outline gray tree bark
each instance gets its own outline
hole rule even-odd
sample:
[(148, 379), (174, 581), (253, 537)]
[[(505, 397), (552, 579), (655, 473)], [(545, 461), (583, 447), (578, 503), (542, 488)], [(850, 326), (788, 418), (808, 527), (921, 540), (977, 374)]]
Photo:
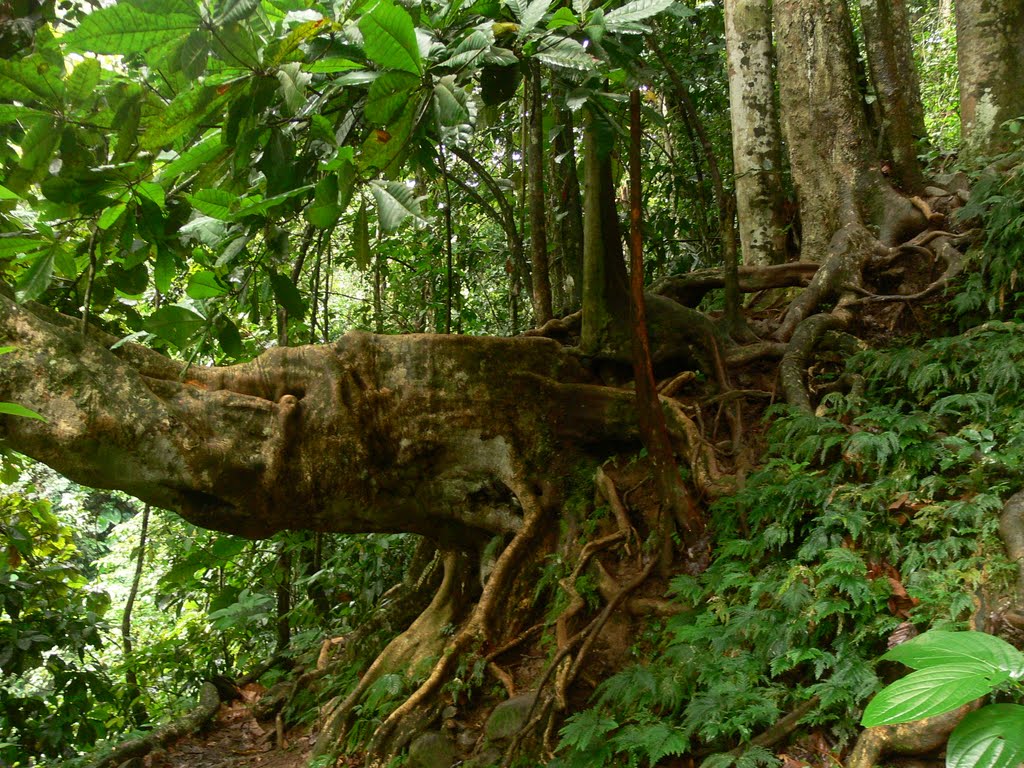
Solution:
[(785, 259), (786, 232), (782, 209), (783, 196), (781, 178), (782, 167), (781, 136), (775, 98), (771, 0), (726, 0), (725, 15), (736, 200), (743, 263), (750, 265), (781, 264)]
[(955, 8), (956, 16), (958, 62), (960, 85), (960, 105), (963, 141), (968, 153), (974, 155), (991, 155), (1009, 148), (1010, 134), (999, 129), (1006, 120), (1024, 116), (1024, 3), (1019, 0), (957, 0)]

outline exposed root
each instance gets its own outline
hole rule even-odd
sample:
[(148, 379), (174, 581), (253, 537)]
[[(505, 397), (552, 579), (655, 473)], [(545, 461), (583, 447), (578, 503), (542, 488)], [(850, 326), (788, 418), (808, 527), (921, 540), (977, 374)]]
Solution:
[[(738, 269), (739, 287), (740, 292), (750, 293), (777, 288), (806, 286), (821, 266), (817, 263), (803, 261), (777, 265), (757, 266), (740, 265)], [(685, 275), (673, 276), (661, 280), (652, 287), (652, 292), (665, 296), (685, 306), (696, 306), (710, 290), (724, 287), (725, 283), (724, 271), (720, 269), (706, 269), (692, 272)]]
[(937, 749), (944, 745), (950, 733), (976, 705), (967, 704), (955, 710), (925, 719), (908, 723), (867, 728), (860, 735), (845, 764), (845, 768), (874, 768), (885, 754), (892, 753), (913, 755), (926, 753)]
[(1018, 573), (1016, 588), (1017, 593), (1016, 598), (1019, 604), (1024, 597), (1024, 490), (1013, 495), (1005, 502), (1000, 518), (999, 531), (1006, 551), (1007, 557), (1017, 565)]
[(805, 374), (810, 356), (821, 337), (826, 331), (843, 327), (843, 319), (834, 314), (822, 313), (803, 319), (793, 335), (789, 347), (780, 365), (779, 373), (786, 401), (791, 405), (809, 412), (813, 411), (809, 393), (805, 381)]
[(106, 768), (119, 765), (133, 758), (140, 758), (148, 753), (200, 728), (216, 714), (221, 702), (217, 689), (212, 682), (206, 682), (202, 687), (198, 704), (191, 712), (177, 720), (160, 727), (142, 737), (123, 742), (103, 758), (92, 764), (92, 768)]
[[(781, 718), (765, 731), (751, 739), (750, 746), (770, 747), (786, 739), (796, 728), (802, 719), (812, 711), (820, 704), (819, 696), (813, 696), (791, 712)], [(732, 750), (731, 754), (738, 756), (747, 748), (745, 746)]]

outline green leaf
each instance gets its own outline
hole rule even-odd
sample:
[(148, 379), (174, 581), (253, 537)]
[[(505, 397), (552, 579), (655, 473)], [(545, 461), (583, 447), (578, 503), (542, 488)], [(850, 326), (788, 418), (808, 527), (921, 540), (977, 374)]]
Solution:
[(454, 76), (445, 76), (437, 81), (434, 88), (434, 100), (437, 120), (441, 126), (452, 126), (468, 124), (470, 120), (469, 96), (464, 89), (456, 85)]
[(280, 66), (276, 74), (285, 103), (290, 114), (296, 114), (306, 103), (305, 90), (312, 76), (302, 71), (299, 62), (289, 62)]
[(606, 13), (605, 22), (609, 29), (614, 31), (615, 26), (636, 22), (649, 18), (667, 9), (673, 4), (674, 0), (632, 0), (622, 6)]
[(19, 161), (19, 167), (31, 172), (38, 178), (41, 171), (44, 173), (49, 164), (54, 150), (57, 146), (61, 136), (60, 123), (56, 118), (40, 120), (32, 127), (22, 140), (22, 155)]
[(440, 63), (442, 67), (461, 69), (470, 65), (479, 66), (484, 63), (484, 55), (493, 44), (493, 35), (477, 29), (461, 41), (451, 52), (448, 59)]
[(171, 180), (179, 176), (191, 173), (214, 161), (229, 149), (221, 142), (221, 132), (217, 130), (211, 132), (198, 143), (167, 164), (160, 173), (161, 180)]
[(222, 318), (217, 329), (217, 335), (218, 341), (223, 351), (231, 357), (236, 358), (244, 357), (245, 351), (241, 336), (235, 323), (228, 319)]
[(162, 307), (144, 321), (145, 330), (181, 349), (185, 348), (192, 337), (205, 327), (207, 322), (205, 318), (190, 308), (178, 305), (167, 305)]
[(523, 40), (537, 25), (547, 12), (552, 3), (552, 0), (532, 0), (523, 11), (520, 21), (518, 33), (518, 39)]
[(218, 3), (214, 20), (219, 25), (226, 25), (243, 20), (252, 14), (260, 6), (260, 0), (223, 0), (223, 2)]
[(49, 421), (36, 412), (22, 406), (12, 403), (4, 402), (0, 402), (0, 414), (4, 414), (14, 416), (28, 418), (46, 422)]
[(946, 768), (1017, 768), (1024, 760), (1024, 706), (1012, 704), (994, 704), (969, 713), (950, 735), (946, 752)]
[(82, 18), (77, 28), (68, 33), (62, 40), (70, 50), (109, 54), (120, 54), (143, 53), (171, 41), (184, 38), (199, 26), (199, 14), (171, 13), (147, 13), (134, 6), (122, 2), (108, 7), (94, 10)]
[(358, 269), (365, 270), (369, 268), (372, 257), (369, 234), (368, 217), (365, 201), (363, 201), (356, 216), (353, 229), (353, 251), (355, 263)]
[(149, 283), (149, 273), (144, 263), (140, 263), (131, 268), (126, 268), (120, 264), (114, 264), (109, 268), (108, 273), (116, 289), (127, 296), (139, 296), (145, 291)]
[(165, 193), (163, 188), (160, 184), (153, 182), (142, 182), (137, 185), (136, 190), (138, 196), (149, 200), (157, 205), (161, 209), (165, 208)]
[(371, 185), (371, 190), (377, 203), (378, 211), (378, 220), (383, 231), (388, 232), (396, 231), (409, 217), (420, 218), (420, 204), (413, 191), (404, 182), (396, 181), (380, 182), (375, 180)]
[(170, 252), (164, 248), (158, 246), (154, 267), (154, 282), (157, 290), (164, 294), (169, 291), (177, 270), (174, 258)]
[(12, 104), (0, 104), (0, 125), (8, 124), (20, 121), (33, 121), (50, 116), (50, 113), (39, 110), (29, 107)]
[(547, 29), (551, 30), (566, 27), (578, 27), (580, 22), (577, 16), (567, 7), (564, 6), (557, 9), (548, 22)]
[(162, 111), (159, 121), (144, 133), (141, 143), (142, 148), (150, 151), (159, 149), (195, 130), (211, 115), (224, 107), (233, 95), (232, 89), (239, 87), (228, 84), (216, 87), (200, 87), (182, 92)]
[(931, 630), (891, 649), (881, 658), (892, 661), (898, 661), (914, 669), (923, 669), (936, 666), (960, 663), (978, 663), (1006, 672), (1011, 678), (1018, 679), (1024, 674), (1024, 655), (1004, 640), (983, 632), (956, 632), (937, 630)]
[(299, 291), (290, 278), (270, 270), (269, 275), (275, 299), (292, 317), (300, 319), (305, 315), (306, 306)]
[(36, 238), (18, 237), (0, 237), (0, 259), (8, 258), (24, 254), (31, 253), (47, 246), (47, 242)]
[(28, 270), (22, 274), (15, 284), (17, 301), (21, 302), (33, 300), (39, 297), (44, 292), (51, 282), (56, 252), (55, 244), (36, 257)]
[(875, 696), (868, 705), (862, 718), (862, 725), (868, 727), (913, 721), (950, 711), (989, 693), (1010, 676), (1005, 672), (993, 669), (990, 665), (974, 662), (950, 664), (918, 670), (886, 687)]
[(204, 270), (190, 275), (186, 290), (186, 294), (193, 299), (203, 299), (216, 297), (224, 295), (228, 292), (228, 288), (223, 285), (214, 273), (208, 270)]
[(306, 209), (304, 214), (307, 221), (314, 226), (320, 229), (329, 229), (335, 225), (342, 212), (339, 202), (339, 186), (338, 175), (334, 173), (328, 173), (316, 185), (313, 202)]
[(194, 79), (202, 75), (207, 69), (210, 51), (209, 39), (205, 31), (195, 30), (188, 35), (178, 54), (178, 62), (182, 72), (187, 78)]
[(358, 26), (364, 37), (364, 47), (367, 57), (384, 68), (401, 70), (418, 75), (423, 71), (413, 21), (405, 10), (395, 5), (389, 0), (380, 0), (373, 8), (360, 19)]
[(419, 77), (410, 73), (402, 71), (389, 71), (374, 80), (370, 87), (364, 112), (367, 120), (375, 124), (386, 125), (398, 115), (410, 99), (412, 91), (419, 85)]
[(342, 58), (325, 58), (314, 62), (306, 63), (302, 65), (303, 70), (311, 74), (331, 74), (346, 71), (363, 69), (363, 65), (348, 59)]
[(105, 208), (97, 221), (97, 227), (102, 230), (108, 229), (116, 223), (125, 212), (127, 205), (122, 202)]
[(59, 69), (37, 58), (18, 60), (0, 59), (0, 98), (26, 102), (37, 100), (56, 108), (62, 106), (66, 87), (62, 81), (63, 69)]
[(81, 61), (65, 79), (66, 97), (69, 104), (74, 105), (84, 104), (94, 95), (101, 78), (101, 68), (98, 59), (89, 57)]
[(262, 199), (257, 195), (243, 199), (241, 208), (232, 215), (231, 219), (237, 221), (249, 216), (261, 215), (292, 198), (307, 193), (313, 185), (304, 185), (283, 193)]
[(186, 195), (186, 199), (192, 204), (195, 209), (208, 216), (224, 221), (230, 220), (233, 215), (233, 210), (239, 205), (239, 197), (225, 190), (214, 188), (208, 189), (201, 189), (192, 195)]
[(401, 115), (384, 130), (372, 130), (362, 145), (359, 160), (360, 170), (367, 171), (374, 168), (383, 173), (394, 173), (399, 164), (398, 160), (408, 149), (409, 142), (421, 104), (417, 101), (408, 103)]
[[(334, 27), (333, 23), (324, 17), (302, 23), (295, 28), (282, 40), (276, 42), (269, 47), (266, 55), (266, 59), (269, 66), (276, 66), (287, 60), (300, 46), (323, 32), (330, 32)], [(355, 69), (361, 65), (354, 65)], [(304, 70), (309, 71), (305, 66)]]
[(568, 69), (586, 71), (592, 69), (595, 64), (595, 60), (578, 41), (569, 38), (559, 38), (554, 44), (548, 45), (546, 41), (539, 45), (535, 57), (542, 62), (554, 67)]

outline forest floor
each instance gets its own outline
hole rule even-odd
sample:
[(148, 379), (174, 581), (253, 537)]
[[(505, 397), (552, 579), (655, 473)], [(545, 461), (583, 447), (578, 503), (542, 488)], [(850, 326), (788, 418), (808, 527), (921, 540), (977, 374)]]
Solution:
[(262, 768), (305, 768), (313, 737), (306, 728), (296, 729), (284, 734), (282, 744), (274, 722), (259, 723), (252, 713), (253, 705), (264, 693), (262, 686), (253, 684), (241, 689), (242, 699), (222, 704), (213, 720), (201, 731), (182, 738), (164, 749), (155, 751), (145, 757), (142, 764), (147, 768)]

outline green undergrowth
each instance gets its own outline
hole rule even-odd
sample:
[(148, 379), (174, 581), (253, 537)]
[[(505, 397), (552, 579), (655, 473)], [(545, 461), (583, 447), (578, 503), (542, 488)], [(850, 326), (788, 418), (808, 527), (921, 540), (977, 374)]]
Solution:
[(801, 730), (818, 729), (838, 747), (854, 735), (860, 709), (881, 684), (874, 663), (894, 630), (907, 621), (921, 631), (931, 625), (954, 630), (969, 625), (980, 589), (995, 595), (1007, 591), (1011, 575), (998, 538), (998, 519), (1004, 497), (1021, 488), (1024, 477), (1024, 323), (993, 321), (957, 337), (908, 341), (898, 348), (864, 353), (849, 361), (849, 370), (863, 374), (869, 384), (862, 398), (829, 394), (817, 416), (776, 406), (769, 414), (769, 455), (739, 493), (716, 502), (709, 511), (716, 537), (712, 565), (699, 576), (677, 575), (670, 584), (673, 598), (696, 609), (653, 628), (646, 639), (657, 651), (637, 650), (637, 662), (605, 681), (596, 691), (589, 708), (571, 717), (561, 731), (560, 768), (654, 765), (662, 757), (686, 752), (706, 755), (708, 767), (776, 765), (772, 750), (750, 746), (751, 739), (814, 696), (821, 700), (802, 721)]

